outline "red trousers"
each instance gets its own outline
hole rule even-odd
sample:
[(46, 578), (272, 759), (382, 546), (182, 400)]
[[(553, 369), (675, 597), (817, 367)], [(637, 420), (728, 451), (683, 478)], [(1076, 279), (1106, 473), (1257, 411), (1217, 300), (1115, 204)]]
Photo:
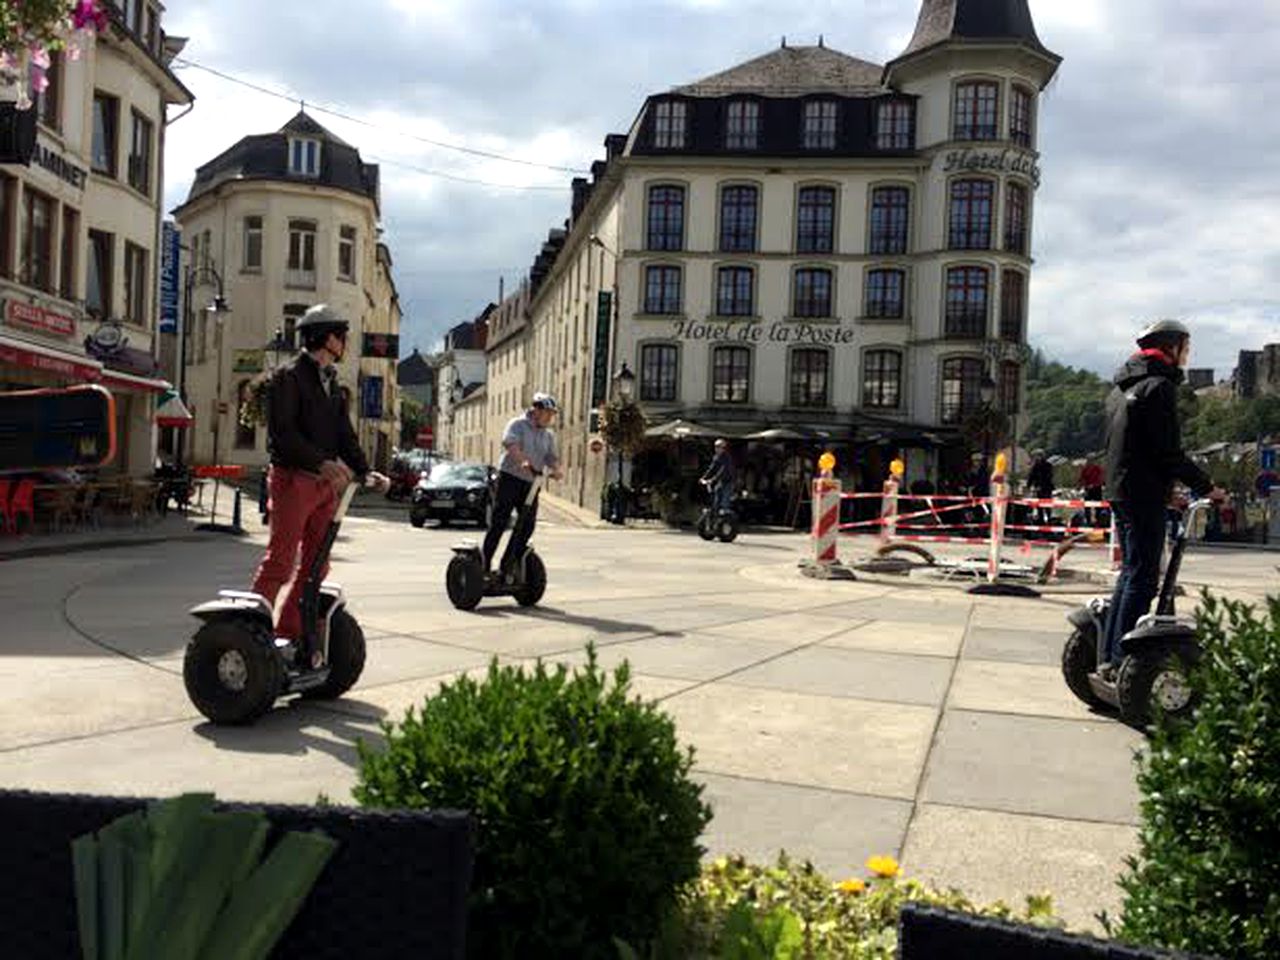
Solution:
[[(336, 511), (337, 499), (332, 485), (317, 475), (272, 465), (269, 471), (270, 538), (267, 552), (254, 578), (252, 589), (274, 605), (281, 589), (288, 580), (291, 584), (282, 609), (277, 610), (277, 635), (297, 641), (301, 636), (301, 599), (307, 573), (319, 552), (328, 526)], [(323, 577), (329, 570), (326, 562)]]

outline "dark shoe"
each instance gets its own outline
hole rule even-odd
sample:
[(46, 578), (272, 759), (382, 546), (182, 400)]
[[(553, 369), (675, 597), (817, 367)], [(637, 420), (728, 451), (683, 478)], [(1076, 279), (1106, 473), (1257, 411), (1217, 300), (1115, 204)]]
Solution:
[(1118, 664), (1113, 662), (1103, 665), (1098, 671), (1098, 677), (1104, 682), (1111, 684), (1115, 684), (1118, 671)]

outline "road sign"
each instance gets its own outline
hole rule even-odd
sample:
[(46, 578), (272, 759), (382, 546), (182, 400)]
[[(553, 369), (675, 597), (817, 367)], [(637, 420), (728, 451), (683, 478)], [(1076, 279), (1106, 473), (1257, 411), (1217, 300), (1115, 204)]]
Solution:
[(433, 445), (434, 435), (433, 427), (425, 426), (418, 431), (416, 438), (416, 446), (423, 449), (431, 449)]
[(604, 447), (604, 443), (599, 439), (593, 439), (590, 444), (590, 451), (597, 454), (603, 451)]

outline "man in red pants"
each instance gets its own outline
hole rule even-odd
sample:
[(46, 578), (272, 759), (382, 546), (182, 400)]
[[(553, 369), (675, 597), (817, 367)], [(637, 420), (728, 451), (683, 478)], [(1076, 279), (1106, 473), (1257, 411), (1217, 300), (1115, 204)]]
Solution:
[(309, 309), (296, 327), (304, 348), (295, 360), (273, 374), (268, 395), (269, 500), (270, 542), (251, 589), (273, 604), (286, 581), (293, 579), (283, 606), (277, 613), (277, 636), (297, 643), (301, 635), (301, 599), (307, 573), (315, 559), (336, 509), (338, 495), (357, 478), (385, 491), (389, 481), (371, 470), (355, 436), (337, 379), (336, 365), (345, 354), (349, 323), (326, 304)]

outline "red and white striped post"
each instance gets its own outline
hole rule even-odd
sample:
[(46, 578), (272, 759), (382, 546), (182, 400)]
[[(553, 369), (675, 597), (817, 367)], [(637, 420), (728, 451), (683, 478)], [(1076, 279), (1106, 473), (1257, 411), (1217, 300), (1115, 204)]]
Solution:
[(832, 476), (836, 459), (828, 451), (819, 458), (820, 476), (813, 480), (813, 520), (812, 535), (814, 547), (814, 564), (823, 567), (829, 567), (838, 563), (838, 543), (840, 510), (842, 498), (841, 482)]
[(1004, 453), (999, 453), (996, 458), (994, 470), (991, 480), (991, 509), (990, 546), (987, 582), (993, 584), (998, 581), (1000, 570), (1000, 558), (1010, 492), (1006, 479), (1006, 459)]
[(899, 509), (900, 486), (905, 467), (901, 459), (895, 459), (890, 465), (890, 477), (884, 482), (881, 515), (881, 527), (880, 538), (883, 543), (888, 543), (896, 538), (897, 524)]
[(1122, 552), (1118, 537), (1114, 510), (1110, 504), (1111, 510), (1109, 537), (1109, 551), (1112, 570), (1119, 570), (1122, 565)]

